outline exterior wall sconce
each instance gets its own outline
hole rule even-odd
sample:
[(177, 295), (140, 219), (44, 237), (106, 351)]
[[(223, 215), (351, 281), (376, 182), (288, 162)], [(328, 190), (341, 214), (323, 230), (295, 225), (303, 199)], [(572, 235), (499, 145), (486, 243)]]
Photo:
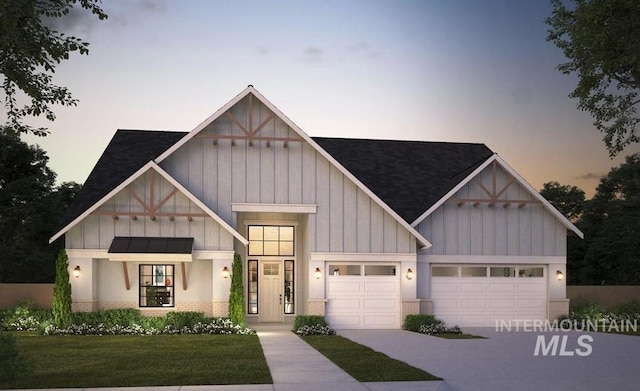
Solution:
[(73, 269), (73, 275), (75, 278), (79, 278), (81, 270), (80, 266), (79, 265), (77, 266)]
[(409, 280), (413, 279), (414, 275), (414, 273), (410, 267), (407, 271), (406, 276), (407, 279)]
[(564, 275), (562, 271), (561, 270), (557, 270), (556, 275), (557, 275), (557, 279), (560, 281), (562, 281), (564, 277)]
[(229, 277), (230, 273), (230, 272), (227, 266), (225, 266), (222, 270), (222, 274), (223, 278), (227, 279)]
[(316, 279), (320, 279), (322, 274), (321, 270), (320, 270), (317, 266), (314, 273), (314, 275)]

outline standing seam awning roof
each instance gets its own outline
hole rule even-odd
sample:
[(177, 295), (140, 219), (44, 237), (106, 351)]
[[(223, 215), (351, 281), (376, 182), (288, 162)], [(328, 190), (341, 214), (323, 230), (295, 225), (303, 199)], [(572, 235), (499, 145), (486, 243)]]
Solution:
[(112, 242), (110, 247), (107, 253), (127, 253), (150, 254), (191, 254), (193, 251), (194, 238), (172, 238), (150, 237), (115, 237)]

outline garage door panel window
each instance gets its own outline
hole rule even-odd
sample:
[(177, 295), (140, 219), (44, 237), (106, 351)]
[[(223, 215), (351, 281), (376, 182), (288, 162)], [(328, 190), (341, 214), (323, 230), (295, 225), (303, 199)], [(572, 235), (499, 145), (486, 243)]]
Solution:
[(487, 268), (485, 267), (461, 267), (461, 277), (486, 277), (487, 275)]
[(432, 269), (432, 276), (435, 277), (457, 277), (458, 275), (458, 268), (456, 267), (451, 267), (447, 266), (441, 267), (435, 267), (435, 265)]
[(534, 267), (530, 268), (520, 268), (518, 273), (519, 277), (524, 277), (528, 278), (533, 277), (544, 277), (544, 268), (540, 267)]
[(516, 268), (507, 266), (501, 266), (497, 267), (490, 267), (490, 277), (506, 277), (504, 278), (516, 277)]
[(365, 276), (396, 276), (396, 267), (388, 265), (365, 265)]
[(330, 275), (337, 276), (362, 276), (362, 269), (360, 265), (329, 265), (328, 271)]

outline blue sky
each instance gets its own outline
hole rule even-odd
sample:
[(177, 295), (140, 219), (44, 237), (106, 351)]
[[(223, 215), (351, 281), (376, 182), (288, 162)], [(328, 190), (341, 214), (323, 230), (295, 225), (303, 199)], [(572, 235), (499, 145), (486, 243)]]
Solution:
[(251, 83), (310, 136), (476, 142), (487, 144), (538, 189), (549, 180), (580, 186), (591, 196), (600, 177), (622, 161), (624, 155), (640, 150), (637, 146), (624, 151), (619, 158), (611, 161), (588, 113), (579, 112), (568, 96), (576, 79), (560, 74), (554, 67), (564, 59), (561, 52), (545, 40), (547, 28), (543, 21), (552, 10), (547, 0), (508, 1), (504, 0), (466, 1), (213, 1), (111, 0), (102, 4), (110, 19), (101, 22), (87, 14), (73, 13), (62, 25), (66, 32), (81, 36), (91, 43), (89, 56), (75, 55), (59, 66), (54, 81), (69, 88), (80, 101), (76, 108), (56, 108), (57, 122), (34, 121), (50, 128), (51, 134), (45, 139), (28, 138), (40, 144), (48, 153), (59, 181), (84, 181), (116, 129), (191, 130)]

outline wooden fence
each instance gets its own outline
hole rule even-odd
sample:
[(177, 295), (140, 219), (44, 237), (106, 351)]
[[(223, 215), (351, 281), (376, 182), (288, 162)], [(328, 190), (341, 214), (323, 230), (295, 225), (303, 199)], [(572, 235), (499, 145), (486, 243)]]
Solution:
[(635, 300), (640, 302), (640, 286), (567, 286), (567, 296), (571, 301), (571, 303), (575, 303), (587, 301), (597, 303), (605, 307), (610, 307), (618, 304), (625, 303)]
[(0, 309), (4, 309), (13, 307), (18, 302), (22, 300), (29, 299), (33, 301), (39, 308), (51, 308), (54, 284), (50, 283), (37, 284), (33, 283), (16, 283), (14, 284), (0, 284)]

